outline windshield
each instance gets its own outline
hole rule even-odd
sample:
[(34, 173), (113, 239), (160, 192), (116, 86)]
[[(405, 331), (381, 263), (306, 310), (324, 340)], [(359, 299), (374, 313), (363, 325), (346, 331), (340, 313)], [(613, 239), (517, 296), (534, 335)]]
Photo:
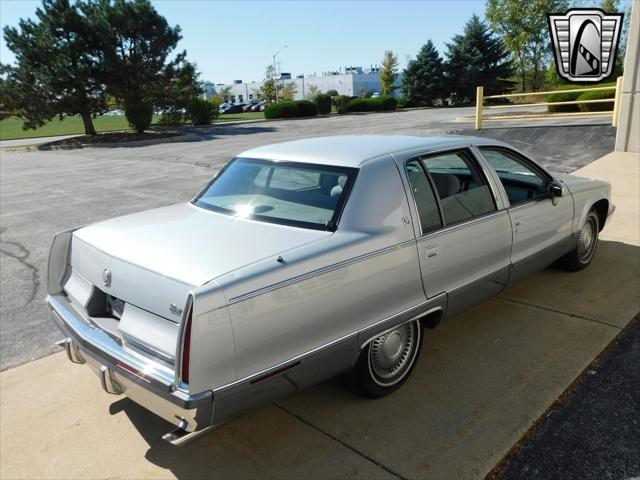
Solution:
[(345, 202), (358, 169), (291, 162), (268, 161), (255, 159), (237, 158), (226, 166), (199, 196), (194, 200), (194, 204), (200, 207), (239, 217), (306, 228), (334, 230), (340, 213)]

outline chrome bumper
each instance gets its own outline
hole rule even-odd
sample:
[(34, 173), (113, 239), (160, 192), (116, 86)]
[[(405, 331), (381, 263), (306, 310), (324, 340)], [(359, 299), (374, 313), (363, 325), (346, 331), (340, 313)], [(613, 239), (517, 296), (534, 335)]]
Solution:
[(207, 391), (192, 395), (174, 386), (174, 372), (169, 368), (154, 362), (124, 348), (118, 341), (102, 330), (96, 328), (78, 314), (63, 294), (47, 296), (47, 302), (54, 320), (65, 336), (58, 344), (66, 350), (69, 360), (74, 363), (87, 364), (98, 374), (104, 391), (113, 394), (124, 394), (135, 402), (168, 421), (178, 426), (177, 430), (166, 434), (163, 438), (177, 445), (185, 443), (211, 427), (214, 405), (212, 391)]

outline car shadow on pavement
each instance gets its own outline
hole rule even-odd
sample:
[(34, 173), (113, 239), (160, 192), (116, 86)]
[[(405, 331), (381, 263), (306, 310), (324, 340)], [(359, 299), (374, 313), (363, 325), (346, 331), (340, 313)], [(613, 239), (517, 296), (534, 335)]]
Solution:
[(322, 478), (387, 476), (391, 472), (406, 478), (480, 478), (490, 471), (565, 389), (606, 346), (640, 309), (640, 247), (619, 242), (602, 240), (592, 264), (582, 272), (570, 273), (551, 267), (432, 330), (426, 330), (422, 354), (410, 380), (394, 394), (374, 401), (362, 398), (345, 384), (345, 377), (338, 377), (252, 412), (184, 446), (175, 448), (160, 437), (176, 427), (125, 398), (110, 405), (112, 415), (125, 414), (149, 446), (145, 458), (151, 463), (170, 470), (177, 478), (317, 477)]

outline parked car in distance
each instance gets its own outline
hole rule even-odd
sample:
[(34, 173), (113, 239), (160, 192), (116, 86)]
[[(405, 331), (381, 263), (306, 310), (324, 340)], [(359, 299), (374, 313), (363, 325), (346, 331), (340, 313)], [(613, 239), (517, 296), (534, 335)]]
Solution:
[(265, 110), (267, 105), (265, 101), (260, 101), (252, 106), (251, 109), (252, 112), (261, 112)]
[(229, 104), (225, 109), (220, 112), (221, 114), (242, 113), (243, 113), (243, 108), (245, 104)]
[(252, 111), (253, 107), (259, 104), (260, 102), (257, 100), (251, 100), (250, 102), (243, 105), (243, 112), (248, 112)]
[(552, 174), (507, 144), (486, 138), (387, 136), (374, 135), (315, 138), (259, 147), (237, 155), (192, 201), (112, 219), (55, 235), (49, 259), (47, 304), (64, 337), (60, 342), (72, 363), (87, 364), (97, 372), (105, 392), (124, 395), (177, 426), (163, 438), (179, 446), (261, 404), (275, 400), (345, 371), (351, 371), (363, 392), (375, 398), (397, 390), (415, 369), (426, 327), (435, 328), (440, 322), (467, 309), (555, 261), (574, 271), (587, 267), (595, 254), (599, 233), (612, 213), (609, 183), (563, 174)]

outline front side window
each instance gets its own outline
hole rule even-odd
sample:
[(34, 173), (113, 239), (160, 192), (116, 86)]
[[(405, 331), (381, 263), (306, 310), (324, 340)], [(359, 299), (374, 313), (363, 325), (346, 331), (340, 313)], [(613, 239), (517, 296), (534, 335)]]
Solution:
[(193, 202), (200, 207), (239, 217), (306, 228), (329, 230), (334, 229), (358, 169), (299, 163), (277, 162), (253, 159), (238, 158), (226, 166), (209, 186)]
[(486, 181), (470, 156), (466, 151), (460, 151), (426, 157), (421, 160), (423, 165), (431, 178), (439, 197), (444, 223), (449, 225), (489, 213), (496, 210), (494, 198)]
[(490, 165), (494, 168), (507, 194), (511, 205), (514, 205), (544, 196), (546, 196), (548, 181), (544, 174), (533, 167), (528, 165), (524, 159), (520, 158), (517, 154), (501, 148), (489, 147), (480, 147), (481, 152)]

